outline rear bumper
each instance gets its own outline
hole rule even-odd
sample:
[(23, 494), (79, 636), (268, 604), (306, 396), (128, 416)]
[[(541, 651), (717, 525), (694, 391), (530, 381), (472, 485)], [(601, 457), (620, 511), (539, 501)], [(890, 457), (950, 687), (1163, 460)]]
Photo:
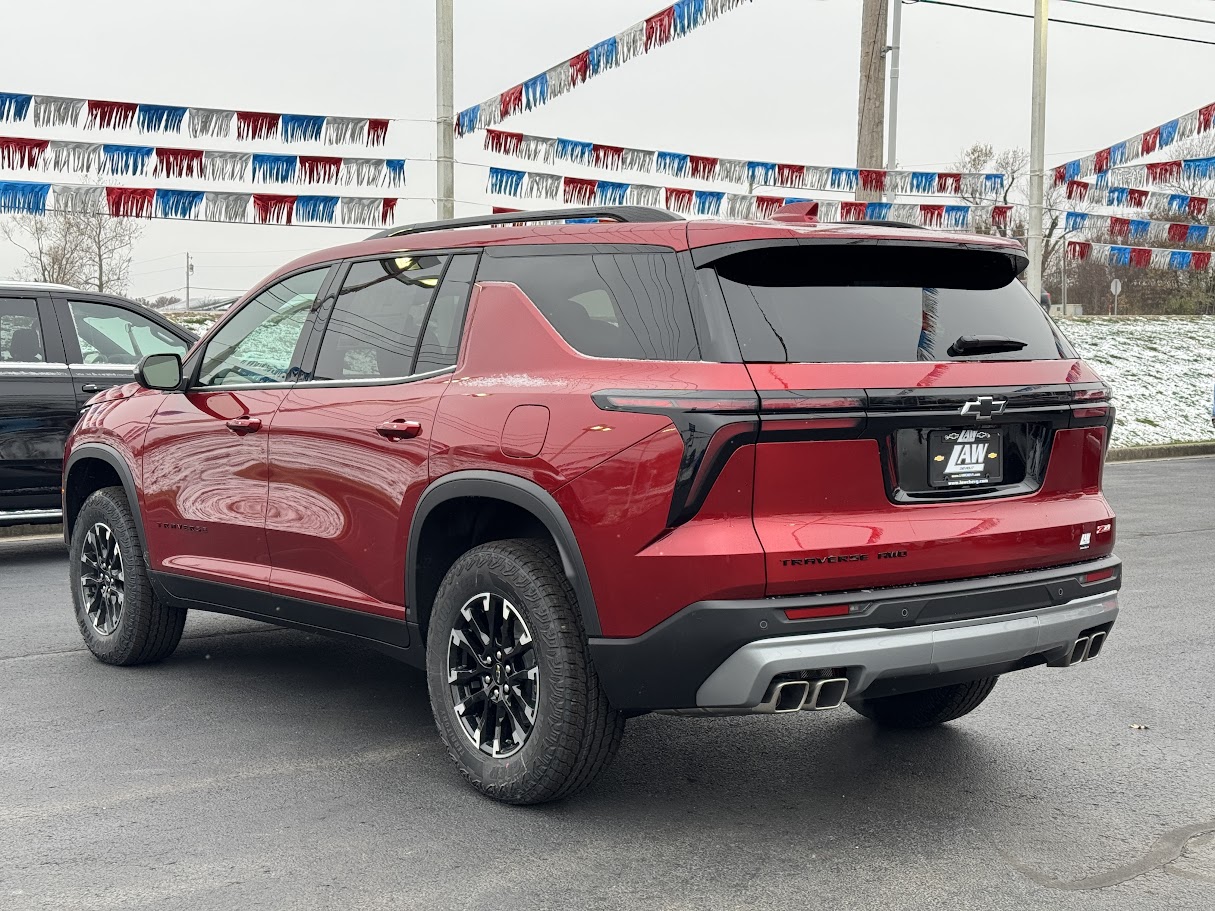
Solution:
[[(1117, 592), (1121, 584), (1121, 562), (1113, 555), (1083, 564), (997, 577), (836, 594), (738, 601), (710, 601), (693, 604), (638, 638), (589, 640), (595, 668), (613, 705), (625, 711), (755, 706), (762, 700), (774, 676), (805, 671), (829, 671), (849, 677), (848, 698), (897, 692), (1058, 661), (1082, 632), (1111, 625), (1117, 614)], [(849, 604), (852, 611), (843, 617), (789, 620), (787, 610)], [(1107, 577), (1090, 583), (1085, 578), (1094, 573)]]

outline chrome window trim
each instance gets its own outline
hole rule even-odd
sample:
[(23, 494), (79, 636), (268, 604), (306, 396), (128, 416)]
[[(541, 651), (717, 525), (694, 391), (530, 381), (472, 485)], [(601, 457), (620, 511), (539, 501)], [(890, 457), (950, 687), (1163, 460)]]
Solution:
[(9, 370), (20, 369), (24, 371), (52, 370), (59, 371), (67, 371), (68, 365), (64, 363), (29, 362), (19, 361), (0, 361), (0, 369), (5, 369)]
[(247, 391), (261, 389), (283, 389), (342, 388), (368, 386), (385, 386), (405, 384), (437, 377), (455, 372), (456, 367), (452, 366), (438, 370), (406, 377), (374, 378), (361, 378), (342, 380), (303, 380), (291, 382), (257, 383), (237, 384), (213, 386), (194, 386), (184, 391), (188, 393), (238, 391)]

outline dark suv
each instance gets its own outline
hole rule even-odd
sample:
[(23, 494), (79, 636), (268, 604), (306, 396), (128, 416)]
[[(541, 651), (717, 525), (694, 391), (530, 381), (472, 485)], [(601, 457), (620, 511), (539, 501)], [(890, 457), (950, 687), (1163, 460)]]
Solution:
[(113, 295), (82, 291), (64, 285), (0, 281), (0, 526), (59, 522), (64, 445), (82, 406), (100, 390), (130, 382), (134, 367), (146, 354), (172, 352), (184, 354), (197, 337), (135, 302)]
[(878, 224), (818, 225), (790, 211), (767, 223), (680, 220), (660, 211), (622, 208), (507, 215), (400, 229), (291, 262), (238, 304), (186, 358), (148, 357), (133, 384), (98, 395), (75, 429), (65, 467), (64, 503), (77, 623), (99, 660), (124, 665), (163, 659), (176, 648), (188, 608), (224, 612), (367, 642), (425, 669), (437, 727), (461, 772), (487, 795), (521, 804), (560, 798), (588, 785), (616, 752), (626, 717), (658, 710), (731, 715), (850, 707), (881, 725), (922, 728), (971, 712), (1004, 673), (1038, 665), (1069, 666), (1098, 655), (1117, 615), (1114, 517), (1100, 487), (1112, 412), (1107, 387), (1079, 358), (1017, 278), (1028, 261), (1015, 241)]

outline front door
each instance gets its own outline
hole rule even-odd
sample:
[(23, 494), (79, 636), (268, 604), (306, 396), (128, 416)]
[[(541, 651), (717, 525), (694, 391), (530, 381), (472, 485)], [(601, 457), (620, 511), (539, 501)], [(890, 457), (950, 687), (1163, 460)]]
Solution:
[(473, 254), (414, 256), (353, 262), (333, 305), (320, 316), (325, 326), (313, 375), (292, 388), (275, 416), (270, 433), (270, 490), (267, 529), (275, 589), (327, 604), (404, 619), (405, 545), (414, 508), (428, 481), (428, 455), (435, 416), (455, 363), (477, 257)]
[(196, 352), (187, 366), (188, 391), (169, 394), (148, 429), (142, 466), (149, 554), (154, 570), (263, 586), (270, 580), (265, 531), (268, 476), (267, 433), (275, 413), (290, 388), (316, 302), (330, 269), (326, 267), (303, 272), (277, 282), (249, 300), (213, 335), (202, 352)]
[(64, 353), (48, 299), (40, 295), (21, 296), (11, 292), (0, 298), (0, 511), (59, 510), (62, 461), (67, 436), (76, 422), (78, 410)]

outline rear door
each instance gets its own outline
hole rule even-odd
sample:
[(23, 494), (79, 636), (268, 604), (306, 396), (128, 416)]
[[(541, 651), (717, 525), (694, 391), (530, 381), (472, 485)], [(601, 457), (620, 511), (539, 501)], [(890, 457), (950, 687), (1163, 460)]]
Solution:
[(1107, 422), (1112, 421), (1105, 388), (1080, 360), (1015, 276), (1023, 260), (1015, 253), (933, 244), (830, 243), (740, 247), (712, 264), (761, 402), (761, 428), (756, 452), (755, 525), (767, 555), (769, 594), (793, 594), (978, 576), (1074, 562), (1109, 551), (1113, 539), (1108, 507), (1099, 493)]
[(58, 509), (63, 455), (67, 436), (76, 422), (78, 410), (62, 344), (48, 297), (35, 291), (27, 294), (9, 291), (0, 296), (0, 511)]

